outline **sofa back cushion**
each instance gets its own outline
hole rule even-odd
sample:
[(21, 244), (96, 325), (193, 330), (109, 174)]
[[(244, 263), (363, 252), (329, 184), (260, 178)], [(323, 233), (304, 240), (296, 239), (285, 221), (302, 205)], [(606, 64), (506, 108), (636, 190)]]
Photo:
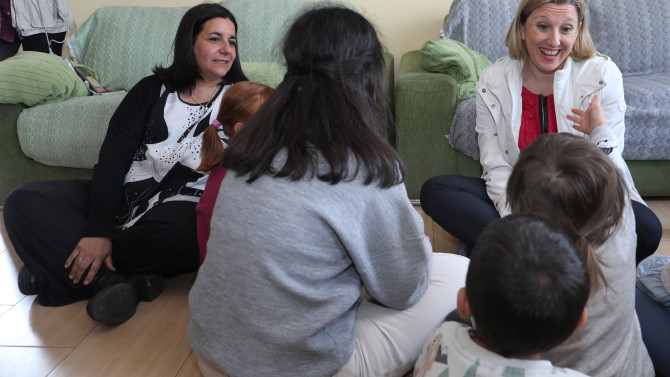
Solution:
[(259, 62), (281, 61), (281, 55), (280, 44), (286, 30), (294, 18), (307, 4), (313, 2), (308, 0), (224, 0), (220, 3), (229, 10), (235, 16), (238, 26), (237, 34), (239, 55), (242, 61)]
[[(280, 62), (284, 60), (281, 51), (281, 45), (285, 32), (298, 15), (309, 5), (315, 4), (314, 0), (224, 0), (219, 3), (227, 8), (235, 17), (238, 24), (238, 31), (237, 36), (240, 59), (245, 62)], [(356, 9), (348, 3), (342, 3), (352, 9)]]
[(482, 54), (492, 61), (507, 55), (508, 51), (504, 44), (504, 40), (510, 25), (514, 18), (519, 0), (454, 0), (451, 5), (449, 14), (445, 23), (443, 30), (444, 37), (462, 42), (469, 48)]
[(670, 23), (667, 19), (670, 15), (670, 1), (666, 0), (588, 0), (587, 23), (596, 48), (600, 52), (612, 58), (622, 72), (624, 76), (639, 75), (670, 72), (670, 55), (666, 50), (670, 43)]
[[(612, 58), (625, 76), (670, 72), (670, 60), (664, 50), (670, 43), (670, 23), (667, 18), (670, 13), (670, 1), (664, 0), (587, 0), (587, 24), (597, 51)], [(462, 42), (469, 48), (481, 53), (492, 61), (509, 53), (504, 44), (504, 39), (518, 7), (519, 0), (454, 0), (443, 29), (444, 37)]]
[(152, 7), (130, 6), (108, 6), (96, 10), (69, 39), (69, 45), (72, 56), (79, 62), (94, 69), (98, 80), (104, 87), (128, 90), (142, 78), (150, 74), (152, 69), (159, 64), (167, 67), (172, 61), (174, 37), (180, 20), (189, 7)]

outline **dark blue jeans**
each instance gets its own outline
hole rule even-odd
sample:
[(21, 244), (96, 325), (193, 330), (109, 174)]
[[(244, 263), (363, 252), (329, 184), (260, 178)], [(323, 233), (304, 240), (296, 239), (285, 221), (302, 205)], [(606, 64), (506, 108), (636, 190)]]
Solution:
[(655, 368), (658, 376), (670, 377), (670, 347), (668, 347), (668, 340), (670, 340), (670, 311), (666, 307), (655, 301), (643, 291), (636, 287), (636, 310), (641, 328), (642, 337)]
[[(500, 217), (488, 195), (486, 189), (485, 181), (480, 178), (451, 175), (444, 175), (431, 178), (424, 183), (421, 190), (420, 200), (423, 211), (444, 229), (452, 235), (467, 244), (471, 250), (483, 229), (494, 220)], [(656, 215), (644, 204), (632, 200), (632, 207), (636, 222), (637, 244), (636, 258), (638, 262), (655, 252), (660, 242), (662, 234), (662, 227)]]

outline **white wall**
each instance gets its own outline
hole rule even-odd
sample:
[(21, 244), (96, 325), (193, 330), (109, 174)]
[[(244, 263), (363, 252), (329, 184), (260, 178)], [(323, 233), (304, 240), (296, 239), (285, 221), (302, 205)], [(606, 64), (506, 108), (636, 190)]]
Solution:
[[(366, 17), (376, 25), (388, 50), (394, 55), (397, 67), (403, 54), (409, 51), (419, 49), (425, 41), (439, 38), (439, 31), (442, 25), (444, 16), (448, 13), (452, 0), (347, 0), (358, 8)], [(133, 0), (68, 0), (78, 26), (89, 17), (95, 9), (105, 6), (112, 5), (172, 6), (192, 6), (198, 4), (202, 0), (145, 0), (141, 1)]]

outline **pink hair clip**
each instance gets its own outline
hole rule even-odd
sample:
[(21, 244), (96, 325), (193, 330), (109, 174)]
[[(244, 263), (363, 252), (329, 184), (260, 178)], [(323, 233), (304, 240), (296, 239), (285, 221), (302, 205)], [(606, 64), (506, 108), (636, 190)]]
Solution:
[(215, 127), (220, 128), (222, 127), (222, 124), (216, 119), (214, 119), (212, 123)]

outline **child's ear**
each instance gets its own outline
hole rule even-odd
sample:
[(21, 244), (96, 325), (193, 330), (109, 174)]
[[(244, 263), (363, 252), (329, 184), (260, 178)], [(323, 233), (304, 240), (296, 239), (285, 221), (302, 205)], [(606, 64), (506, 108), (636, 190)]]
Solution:
[(459, 315), (463, 318), (468, 318), (472, 316), (471, 310), (467, 296), (466, 288), (464, 287), (459, 290), (457, 297), (457, 307)]
[(237, 123), (233, 126), (233, 133), (237, 133), (239, 130), (244, 124), (245, 123), (239, 122)]
[(576, 331), (585, 324), (586, 324), (588, 315), (587, 313), (587, 309), (585, 306), (584, 309), (576, 327), (574, 331)]

